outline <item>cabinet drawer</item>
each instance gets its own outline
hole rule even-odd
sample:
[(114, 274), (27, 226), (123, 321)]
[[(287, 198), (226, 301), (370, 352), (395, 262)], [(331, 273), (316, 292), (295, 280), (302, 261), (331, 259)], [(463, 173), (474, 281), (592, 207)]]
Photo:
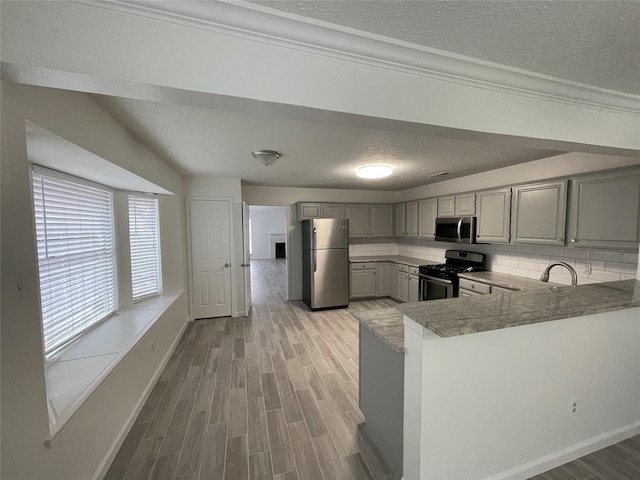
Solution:
[(478, 292), (464, 289), (460, 289), (459, 292), (459, 297), (469, 297), (483, 295), (483, 293)]
[(417, 275), (419, 274), (419, 270), (418, 267), (409, 266), (409, 274), (412, 275)]
[(460, 289), (464, 289), (481, 294), (487, 294), (491, 292), (491, 285), (477, 282), (462, 278), (461, 277), (459, 285)]
[(376, 262), (364, 262), (360, 263), (351, 263), (351, 269), (354, 270), (376, 269)]
[(409, 273), (409, 266), (404, 264), (398, 264), (398, 271), (401, 272)]

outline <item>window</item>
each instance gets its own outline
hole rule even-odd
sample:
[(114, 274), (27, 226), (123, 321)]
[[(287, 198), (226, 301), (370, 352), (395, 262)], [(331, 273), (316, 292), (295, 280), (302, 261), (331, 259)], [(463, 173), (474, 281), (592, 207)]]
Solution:
[(158, 199), (149, 197), (129, 195), (129, 218), (132, 285), (132, 294), (134, 301), (152, 295), (159, 295), (159, 258), (158, 213)]
[(105, 188), (40, 168), (34, 166), (33, 183), (36, 233), (45, 355), (48, 355), (115, 311), (116, 304), (115, 260), (113, 225), (113, 193)]

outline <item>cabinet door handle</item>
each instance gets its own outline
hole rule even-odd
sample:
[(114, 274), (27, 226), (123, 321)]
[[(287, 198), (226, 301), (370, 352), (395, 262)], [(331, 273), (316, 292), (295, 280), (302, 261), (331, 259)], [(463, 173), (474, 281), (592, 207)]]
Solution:
[(563, 237), (558, 237), (557, 241), (558, 240), (560, 242), (562, 242), (564, 240)]
[(575, 238), (571, 238), (571, 243), (576, 243), (578, 240)]
[(231, 265), (229, 263), (225, 263), (224, 266), (226, 268), (227, 268)]

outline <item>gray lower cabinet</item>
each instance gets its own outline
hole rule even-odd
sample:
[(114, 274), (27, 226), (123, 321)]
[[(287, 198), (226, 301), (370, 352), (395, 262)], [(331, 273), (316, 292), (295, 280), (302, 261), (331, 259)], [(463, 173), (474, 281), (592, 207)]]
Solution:
[(640, 240), (640, 172), (621, 174), (595, 175), (573, 180), (569, 219), (569, 246), (576, 247), (626, 249), (637, 251)]
[(418, 201), (406, 202), (406, 210), (405, 233), (407, 238), (417, 238), (418, 234)]
[(368, 435), (376, 446), (394, 475), (398, 479), (402, 478), (403, 442), (404, 363), (404, 352), (397, 352), (384, 343), (365, 326), (359, 325), (359, 406), (364, 415), (366, 428)]
[(408, 289), (409, 287), (408, 302), (416, 302), (420, 300), (419, 289), (418, 284), (419, 286), (418, 275), (409, 275), (409, 284)]
[(465, 297), (504, 292), (513, 292), (514, 290), (509, 289), (495, 285), (485, 283), (467, 279), (461, 278), (459, 282), (459, 297)]
[(408, 266), (404, 265), (398, 265), (396, 275), (396, 299), (402, 302), (406, 302), (409, 301), (409, 279)]
[(511, 190), (511, 188), (503, 188), (494, 190), (485, 191), (477, 193), (477, 241), (480, 243), (508, 243), (510, 239)]
[(522, 244), (551, 245), (564, 245), (565, 239), (567, 188), (567, 180), (553, 182), (532, 184), (513, 187), (511, 227), (511, 242)]
[(354, 299), (359, 298), (370, 298), (376, 296), (377, 283), (376, 282), (376, 270), (377, 266), (375, 262), (369, 262), (367, 263), (352, 263), (350, 269), (350, 298)]
[(376, 272), (376, 296), (393, 296), (393, 282), (394, 278), (390, 270), (394, 270), (394, 264), (389, 262), (378, 262)]
[(419, 279), (417, 269), (416, 267), (410, 267), (410, 269), (415, 269), (416, 273), (410, 272), (408, 279), (408, 302), (415, 302), (419, 301)]
[(418, 201), (418, 238), (435, 239), (435, 225), (438, 214), (438, 199), (435, 198)]

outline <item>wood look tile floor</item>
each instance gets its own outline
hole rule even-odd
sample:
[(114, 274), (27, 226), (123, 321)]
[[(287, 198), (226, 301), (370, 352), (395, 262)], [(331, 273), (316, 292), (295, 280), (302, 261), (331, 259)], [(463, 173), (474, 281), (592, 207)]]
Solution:
[(640, 435), (638, 435), (576, 460), (533, 477), (530, 480), (640, 480)]
[(388, 468), (367, 436), (358, 404), (358, 324), (349, 311), (389, 307), (395, 303), (386, 299), (352, 303), (349, 309), (310, 312), (302, 302), (285, 302), (285, 260), (252, 261), (252, 311), (249, 317), (199, 320), (190, 323), (108, 471), (105, 480), (210, 480), (285, 480), (394, 479)]
[[(249, 317), (209, 319), (191, 322), (106, 474), (105, 480), (264, 480), (287, 480), (394, 479), (367, 436), (358, 404), (358, 324), (348, 312), (392, 306), (394, 302), (386, 299), (351, 303), (349, 309), (311, 312), (300, 302), (285, 302), (285, 262), (281, 260), (252, 261), (253, 308)], [(640, 435), (537, 476), (530, 480), (640, 480)]]

